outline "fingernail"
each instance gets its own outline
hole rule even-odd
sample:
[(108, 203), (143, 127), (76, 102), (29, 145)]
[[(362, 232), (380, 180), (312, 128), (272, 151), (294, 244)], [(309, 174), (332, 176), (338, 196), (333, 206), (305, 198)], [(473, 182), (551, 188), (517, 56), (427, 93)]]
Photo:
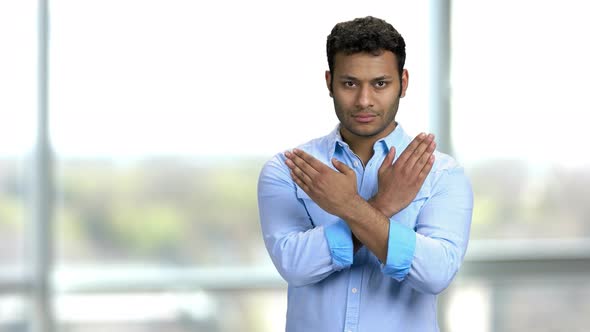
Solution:
[(426, 137), (425, 136), (425, 133), (421, 132), (423, 133), (420, 133), (419, 137), (422, 138)]

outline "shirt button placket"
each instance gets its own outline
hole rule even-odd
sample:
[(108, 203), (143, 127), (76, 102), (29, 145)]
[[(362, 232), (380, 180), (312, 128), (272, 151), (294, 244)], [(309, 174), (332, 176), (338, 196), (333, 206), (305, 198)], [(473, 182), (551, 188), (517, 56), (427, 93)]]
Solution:
[(344, 332), (358, 332), (358, 326), (360, 310), (360, 288), (362, 276), (362, 268), (356, 267), (356, 270), (353, 266), (353, 271), (351, 271), (349, 286), (350, 293), (348, 294), (347, 301), (346, 316), (345, 321)]

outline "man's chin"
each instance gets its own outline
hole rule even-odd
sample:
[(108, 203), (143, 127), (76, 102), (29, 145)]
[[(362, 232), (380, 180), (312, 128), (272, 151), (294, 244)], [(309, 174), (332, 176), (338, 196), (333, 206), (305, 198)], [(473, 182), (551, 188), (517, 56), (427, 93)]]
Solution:
[(375, 124), (371, 125), (348, 124), (350, 125), (345, 126), (346, 130), (350, 133), (358, 137), (371, 138), (378, 136), (386, 136), (388, 133), (385, 132), (389, 130), (389, 126), (376, 126)]
[(356, 136), (369, 138), (374, 137), (378, 135), (383, 131), (379, 129), (369, 128), (352, 128), (352, 130), (349, 129), (350, 132)]

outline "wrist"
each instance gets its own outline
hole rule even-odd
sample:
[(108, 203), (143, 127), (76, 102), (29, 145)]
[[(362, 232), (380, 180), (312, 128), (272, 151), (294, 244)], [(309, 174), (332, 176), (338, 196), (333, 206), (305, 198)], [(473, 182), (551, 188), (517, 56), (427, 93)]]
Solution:
[(357, 194), (356, 194), (347, 201), (347, 205), (342, 209), (342, 213), (338, 214), (337, 215), (346, 221), (351, 220), (357, 220), (360, 216), (361, 218), (363, 205), (367, 203), (364, 198)]
[(371, 206), (379, 211), (388, 218), (390, 218), (395, 214), (397, 213), (396, 209), (390, 206), (393, 204), (387, 204), (385, 203), (392, 201), (385, 198), (381, 195), (378, 192), (375, 196), (368, 201), (371, 205)]

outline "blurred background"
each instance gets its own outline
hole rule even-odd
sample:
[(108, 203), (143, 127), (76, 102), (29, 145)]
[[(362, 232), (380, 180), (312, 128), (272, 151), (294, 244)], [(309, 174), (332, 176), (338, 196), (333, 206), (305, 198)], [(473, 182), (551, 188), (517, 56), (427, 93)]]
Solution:
[(584, 1), (504, 1), (316, 1), (312, 2), (140, 0), (0, 0), (0, 331), (12, 332), (280, 331), (285, 329), (286, 285), (273, 268), (261, 239), (256, 198), (257, 177), (263, 163), (274, 154), (329, 132), (337, 123), (324, 81), (326, 37), (335, 23), (371, 14), (391, 22), (406, 39), (410, 85), (397, 119), (412, 136), (421, 131), (436, 132), (441, 150), (453, 154), (465, 168), (474, 186), (475, 205), (470, 246), (464, 264), (454, 283), (439, 298), (441, 331), (590, 331), (590, 161), (583, 143), (590, 102), (587, 97), (590, 51), (585, 44), (590, 25), (586, 17), (590, 6)]

